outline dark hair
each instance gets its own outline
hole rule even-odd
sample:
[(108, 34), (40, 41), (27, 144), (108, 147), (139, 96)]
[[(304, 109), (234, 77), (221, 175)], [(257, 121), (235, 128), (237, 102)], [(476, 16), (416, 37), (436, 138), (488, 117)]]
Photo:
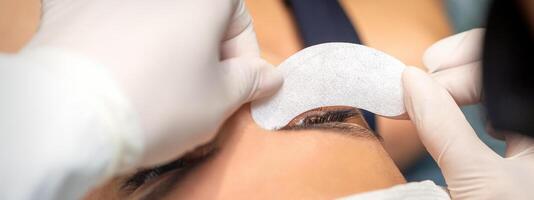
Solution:
[(517, 0), (494, 0), (489, 13), (482, 57), (483, 71), (482, 75), (483, 81), (483, 99), (487, 109), (489, 119), (494, 129), (499, 130), (517, 132), (534, 137), (534, 64), (533, 27), (529, 27), (528, 8), (522, 8), (521, 2)]

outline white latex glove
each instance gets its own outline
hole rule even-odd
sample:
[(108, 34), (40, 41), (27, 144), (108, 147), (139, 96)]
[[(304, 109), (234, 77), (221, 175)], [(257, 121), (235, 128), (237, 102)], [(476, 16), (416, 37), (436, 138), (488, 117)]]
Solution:
[(282, 77), (272, 70), (272, 66), (259, 58), (259, 50), (250, 17), (242, 0), (147, 1), (143, 0), (76, 0), (43, 0), (43, 10), (42, 21), (38, 32), (24, 51), (31, 51), (35, 49), (52, 48), (75, 53), (102, 64), (108, 68), (134, 109), (138, 113), (143, 131), (142, 138), (145, 148), (139, 166), (148, 166), (168, 161), (175, 158), (212, 138), (223, 121), (241, 105), (246, 102), (273, 93), (282, 84)]
[(424, 62), (431, 73), (430, 76), (421, 70), (411, 67), (407, 68), (403, 74), (403, 85), (405, 93), (405, 102), (408, 114), (417, 127), (422, 142), (441, 168), (453, 199), (534, 199), (534, 146), (534, 138), (512, 133), (504, 135), (507, 146), (505, 158), (499, 156), (478, 139), (474, 131), (463, 115), (458, 105), (475, 103), (480, 100), (481, 85), (480, 78), (480, 52), (483, 30), (476, 29), (441, 40), (427, 50), (424, 57)]

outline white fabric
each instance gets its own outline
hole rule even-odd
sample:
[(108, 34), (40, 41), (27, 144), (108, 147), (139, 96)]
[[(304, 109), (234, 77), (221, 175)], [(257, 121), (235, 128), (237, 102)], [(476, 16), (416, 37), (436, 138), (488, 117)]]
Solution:
[(101, 180), (133, 168), (150, 166), (172, 160), (212, 138), (225, 119), (244, 103), (272, 93), (281, 86), (283, 78), (271, 66), (259, 57), (259, 51), (250, 17), (242, 0), (154, 1), (138, 0), (42, 0), (42, 18), (38, 31), (22, 53), (15, 55), (0, 55), (0, 163), (0, 199), (76, 199)]
[(441, 187), (436, 185), (431, 181), (423, 181), (421, 182), (413, 182), (405, 184), (395, 186), (390, 188), (379, 190), (358, 194), (353, 195), (341, 198), (338, 200), (450, 200), (448, 193)]
[(505, 134), (505, 138), (507, 146), (505, 158), (501, 157), (480, 141), (473, 129), (463, 115), (458, 105), (479, 102), (481, 93), (480, 70), (480, 52), (483, 30), (475, 29), (442, 40), (429, 48), (425, 54), (425, 63), (432, 73), (430, 76), (421, 70), (411, 67), (406, 68), (403, 74), (403, 83), (406, 107), (407, 112), (417, 128), (419, 137), (442, 171), (453, 199), (534, 199), (534, 191), (532, 187), (534, 183), (534, 138), (514, 133)]
[(277, 69), (283, 74), (285, 81), (281, 89), (274, 96), (252, 102), (252, 116), (257, 123), (265, 129), (272, 130), (285, 126), (291, 120), (298, 115), (312, 109), (324, 106), (344, 105), (360, 108), (384, 116), (394, 117), (405, 113), (403, 99), (401, 83), (401, 75), (405, 67), (400, 61), (380, 51), (361, 45), (346, 43), (326, 43), (307, 48), (293, 55), (281, 64)]

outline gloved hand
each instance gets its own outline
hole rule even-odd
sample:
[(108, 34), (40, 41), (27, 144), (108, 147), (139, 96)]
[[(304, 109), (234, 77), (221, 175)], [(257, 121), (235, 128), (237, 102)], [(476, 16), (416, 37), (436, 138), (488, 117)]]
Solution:
[(282, 76), (274, 71), (272, 66), (260, 58), (259, 51), (251, 19), (242, 0), (147, 1), (143, 0), (95, 0), (87, 1), (43, 0), (42, 22), (34, 38), (23, 51), (31, 51), (35, 49), (50, 48), (80, 55), (107, 67), (138, 115), (143, 132), (141, 138), (145, 147), (138, 166), (148, 166), (168, 161), (175, 158), (212, 138), (223, 121), (244, 103), (275, 92), (283, 82)]
[(441, 40), (427, 50), (424, 57), (424, 62), (431, 74), (429, 75), (417, 68), (409, 67), (403, 72), (403, 85), (405, 93), (405, 102), (407, 111), (411, 119), (418, 129), (419, 135), (423, 143), (443, 172), (448, 188), (453, 199), (534, 199), (534, 191), (532, 187), (534, 183), (534, 139), (514, 133), (505, 134), (505, 139), (507, 146), (505, 158), (498, 155), (478, 139), (474, 131), (463, 115), (458, 105), (479, 102), (481, 93), (480, 68), (480, 53), (483, 30), (476, 29)]

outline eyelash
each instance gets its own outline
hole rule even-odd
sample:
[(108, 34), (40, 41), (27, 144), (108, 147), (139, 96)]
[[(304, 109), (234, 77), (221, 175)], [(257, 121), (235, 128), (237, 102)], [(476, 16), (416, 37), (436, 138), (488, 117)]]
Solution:
[(304, 119), (297, 125), (301, 126), (314, 125), (326, 123), (337, 122), (344, 122), (346, 119), (355, 115), (353, 111), (348, 110), (346, 111), (332, 111), (320, 113), (313, 115), (308, 116)]

